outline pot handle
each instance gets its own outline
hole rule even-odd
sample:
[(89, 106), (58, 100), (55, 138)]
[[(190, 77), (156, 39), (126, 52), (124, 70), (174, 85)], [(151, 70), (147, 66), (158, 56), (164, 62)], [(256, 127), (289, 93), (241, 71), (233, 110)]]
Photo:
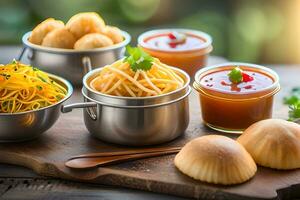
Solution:
[(85, 108), (96, 107), (97, 105), (97, 103), (93, 102), (84, 102), (82, 103), (75, 103), (67, 105), (62, 105), (61, 110), (62, 113), (66, 113), (70, 112), (74, 109), (79, 108)]
[(17, 59), (18, 61), (22, 61), (20, 60), (22, 59), (24, 54), (27, 49), (25, 46), (23, 46), (21, 51)]
[(90, 109), (89, 108), (93, 107), (97, 107), (97, 103), (93, 102), (86, 102), (82, 103), (75, 103), (67, 105), (62, 105), (61, 110), (62, 113), (66, 113), (70, 112), (74, 109), (79, 108), (84, 108), (88, 109), (87, 111), (90, 116), (93, 120), (96, 120), (97, 118), (96, 114), (93, 112), (89, 112)]
[(84, 75), (91, 71), (92, 70), (92, 66), (90, 57), (88, 56), (84, 56), (82, 59), (83, 70), (84, 74), (82, 75)]

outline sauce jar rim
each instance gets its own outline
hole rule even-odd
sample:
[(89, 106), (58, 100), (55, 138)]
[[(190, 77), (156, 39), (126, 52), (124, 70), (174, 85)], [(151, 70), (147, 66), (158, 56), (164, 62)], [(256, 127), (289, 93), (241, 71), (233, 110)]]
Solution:
[[(202, 88), (213, 91), (225, 94), (229, 94), (233, 96), (248, 95), (249, 95), (266, 91), (271, 90), (270, 94), (271, 93), (279, 87), (280, 87), (279, 82), (279, 77), (277, 73), (273, 70), (267, 67), (255, 64), (239, 62), (228, 62), (226, 63), (213, 65), (208, 67), (205, 67), (197, 71), (194, 77), (195, 82), (194, 83), (194, 87), (197, 91), (199, 89), (197, 88)], [(231, 67), (229, 66), (235, 67), (239, 66), (257, 69), (266, 73), (273, 79), (274, 79), (274, 82), (269, 86), (257, 91), (252, 91), (240, 93), (233, 93), (229, 91), (226, 91), (213, 88), (205, 86), (200, 83), (200, 76), (204, 73), (218, 68)]]
[[(197, 30), (191, 29), (175, 28), (172, 28), (168, 29), (156, 29), (148, 31), (145, 32), (138, 36), (137, 42), (138, 40), (138, 45), (144, 48), (151, 50), (165, 52), (173, 53), (184, 52), (194, 51), (198, 50), (202, 50), (208, 48), (208, 53), (213, 50), (212, 45), (212, 41), (213, 41), (212, 37), (208, 34), (204, 32)], [(188, 34), (192, 34), (199, 37), (204, 39), (204, 40), (203, 44), (202, 44), (197, 47), (185, 50), (172, 49), (168, 49), (156, 48), (149, 46), (144, 40), (149, 37), (157, 35), (166, 33), (175, 32), (180, 32)]]

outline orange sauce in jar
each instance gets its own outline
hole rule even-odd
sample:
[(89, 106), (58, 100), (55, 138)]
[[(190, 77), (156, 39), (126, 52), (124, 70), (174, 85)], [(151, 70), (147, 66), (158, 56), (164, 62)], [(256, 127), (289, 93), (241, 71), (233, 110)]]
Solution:
[[(211, 128), (224, 132), (236, 133), (240, 133), (250, 125), (258, 121), (272, 117), (273, 96), (278, 92), (280, 88), (278, 75), (272, 69), (257, 65), (242, 63), (230, 63), (211, 67), (198, 71), (195, 77), (194, 88), (198, 91), (199, 95), (202, 117), (204, 123)], [(236, 83), (232, 83), (228, 75), (233, 68), (237, 67), (238, 65), (246, 75), (251, 76), (251, 80), (244, 82)]]
[(138, 41), (138, 45), (144, 49), (148, 53), (152, 56), (157, 58), (165, 64), (183, 69), (185, 71), (192, 77), (194, 76), (196, 71), (202, 67), (206, 66), (207, 60), (209, 54), (212, 50), (212, 41), (211, 37), (207, 34), (200, 31), (184, 29), (164, 29), (160, 30), (155, 30), (146, 32), (139, 36)]

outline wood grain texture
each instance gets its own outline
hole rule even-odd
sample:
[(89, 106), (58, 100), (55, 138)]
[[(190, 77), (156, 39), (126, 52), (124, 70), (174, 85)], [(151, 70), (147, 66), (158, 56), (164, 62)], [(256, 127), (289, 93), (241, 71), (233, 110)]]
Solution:
[[(62, 115), (57, 123), (48, 131), (42, 136), (33, 141), (20, 143), (9, 143), (0, 145), (0, 162), (25, 166), (32, 169), (36, 172), (41, 175), (92, 183), (99, 183), (109, 185), (113, 185), (138, 189), (187, 197), (206, 199), (275, 199), (279, 197), (287, 198), (291, 195), (297, 194), (300, 189), (300, 170), (280, 171), (259, 167), (258, 171), (254, 178), (244, 184), (233, 186), (219, 186), (196, 181), (182, 174), (174, 167), (173, 163), (174, 155), (146, 159), (84, 171), (70, 170), (64, 166), (64, 162), (71, 156), (95, 152), (103, 152), (117, 150), (130, 149), (129, 147), (125, 147), (104, 143), (90, 136), (84, 125), (82, 117), (82, 111), (76, 110), (74, 112)], [(293, 86), (299, 86), (300, 68), (288, 67), (274, 68), (279, 74), (281, 78), (282, 91), (276, 97), (274, 113), (274, 117), (281, 118), (287, 118), (287, 107), (282, 105), (282, 97), (287, 94)], [(203, 126), (201, 123), (200, 111), (197, 96), (193, 93), (190, 97), (190, 103), (191, 122), (184, 136), (162, 146), (179, 146), (196, 137), (207, 134), (214, 134), (217, 133)], [(81, 100), (78, 88), (71, 100), (72, 102)], [(233, 135), (227, 135), (233, 137)]]
[(12, 179), (4, 178), (0, 178), (0, 199), (3, 200), (34, 200), (32, 199), (41, 200), (97, 200), (101, 199), (110, 200), (120, 199), (125, 200), (154, 200), (158, 199), (163, 200), (183, 200), (183, 198), (166, 195), (155, 193), (134, 190), (119, 188), (113, 188), (106, 186), (101, 186), (93, 184), (85, 184), (61, 180), (52, 180), (40, 178), (38, 179), (22, 178)]

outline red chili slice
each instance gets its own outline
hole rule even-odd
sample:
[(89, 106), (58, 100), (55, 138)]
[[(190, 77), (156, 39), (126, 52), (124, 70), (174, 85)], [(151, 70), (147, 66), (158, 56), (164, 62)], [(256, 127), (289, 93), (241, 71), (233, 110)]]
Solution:
[(243, 82), (249, 82), (254, 80), (255, 79), (251, 76), (243, 72), (242, 71)]
[(177, 39), (175, 35), (172, 33), (168, 33), (168, 37), (172, 40), (173, 40)]
[(169, 46), (172, 48), (176, 48), (178, 44), (176, 43), (169, 43)]

